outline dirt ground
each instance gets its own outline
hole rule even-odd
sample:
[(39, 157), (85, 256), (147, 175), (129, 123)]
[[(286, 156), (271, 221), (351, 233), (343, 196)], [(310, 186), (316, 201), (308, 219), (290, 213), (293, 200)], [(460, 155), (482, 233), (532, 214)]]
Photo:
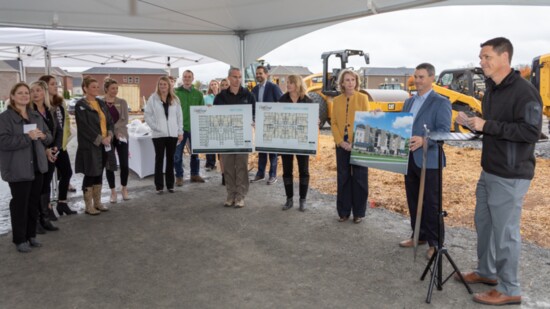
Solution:
[[(444, 208), (448, 214), (446, 221), (447, 226), (474, 228), (475, 189), (481, 170), (480, 161), (481, 151), (477, 149), (456, 147), (444, 145), (447, 161), (447, 166), (444, 170), (443, 197)], [(532, 182), (523, 206), (521, 230), (523, 239), (546, 248), (550, 248), (550, 196), (547, 189), (550, 182), (550, 159), (537, 158), (535, 177)], [(388, 209), (395, 212), (408, 215), (403, 175), (374, 169), (369, 169), (369, 205)], [(310, 159), (310, 167), (311, 187), (325, 194), (336, 194), (336, 162), (333, 138), (328, 135), (319, 135), (319, 155)], [(250, 164), (255, 167), (256, 155), (251, 155)], [(296, 166), (294, 175), (298, 175)], [(282, 171), (281, 165), (278, 171)]]

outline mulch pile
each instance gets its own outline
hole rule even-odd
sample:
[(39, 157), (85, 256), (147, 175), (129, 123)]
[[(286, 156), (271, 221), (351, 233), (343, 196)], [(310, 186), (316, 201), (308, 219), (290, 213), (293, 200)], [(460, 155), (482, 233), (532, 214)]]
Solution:
[[(461, 148), (445, 145), (444, 147), (447, 158), (447, 166), (444, 170), (443, 179), (443, 205), (448, 214), (445, 220), (446, 226), (466, 227), (474, 229), (475, 189), (481, 170), (480, 162), (481, 150), (469, 148)], [(537, 158), (537, 165), (535, 175), (523, 205), (521, 231), (523, 239), (550, 249), (550, 195), (547, 187), (550, 183), (550, 159)], [(369, 206), (382, 207), (408, 216), (403, 175), (374, 169), (369, 169)], [(319, 135), (319, 155), (310, 158), (310, 186), (326, 194), (336, 194), (336, 163), (334, 142), (331, 136)], [(257, 154), (250, 155), (250, 164), (256, 168)], [(278, 176), (282, 176), (281, 160), (279, 160)], [(294, 177), (298, 176), (297, 168), (295, 163)]]

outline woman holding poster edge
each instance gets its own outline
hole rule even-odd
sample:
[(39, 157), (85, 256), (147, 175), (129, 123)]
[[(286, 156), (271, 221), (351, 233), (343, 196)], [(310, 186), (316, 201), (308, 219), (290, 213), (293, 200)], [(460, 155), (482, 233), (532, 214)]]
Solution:
[(365, 215), (368, 195), (368, 168), (366, 167), (350, 164), (352, 146), (355, 115), (355, 111), (368, 111), (368, 96), (359, 92), (360, 79), (357, 73), (348, 69), (344, 69), (340, 74), (338, 80), (338, 86), (341, 94), (333, 99), (333, 110), (331, 122), (331, 128), (336, 147), (337, 173), (337, 210), (339, 217), (339, 222), (344, 222), (348, 220), (351, 214), (353, 214), (353, 223), (360, 223), (363, 219)]
[[(306, 94), (306, 87), (302, 78), (298, 75), (290, 75), (287, 79), (287, 92), (280, 97), (279, 102), (286, 103), (312, 103), (312, 101)], [(305, 211), (306, 207), (306, 200), (309, 184), (309, 155), (296, 155), (299, 173), (299, 211)], [(294, 155), (288, 154), (282, 154), (283, 174), (283, 179), (285, 191), (287, 199), (285, 204), (281, 210), (287, 210), (293, 207), (293, 165)]]

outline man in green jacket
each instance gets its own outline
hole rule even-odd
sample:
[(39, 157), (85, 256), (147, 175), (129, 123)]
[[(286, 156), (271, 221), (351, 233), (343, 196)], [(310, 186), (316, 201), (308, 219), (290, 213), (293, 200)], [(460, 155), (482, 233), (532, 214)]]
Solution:
[[(176, 186), (183, 186), (183, 154), (184, 146), (188, 141), (191, 146), (190, 109), (191, 106), (200, 106), (204, 104), (203, 94), (193, 86), (194, 75), (192, 71), (186, 69), (182, 76), (183, 85), (175, 89), (175, 93), (181, 102), (183, 117), (183, 125), (184, 135), (183, 140), (176, 148), (174, 159), (174, 164), (176, 176)], [(191, 182), (195, 182), (204, 183), (204, 179), (199, 175), (200, 165), (200, 161), (197, 154), (195, 154), (190, 156)]]

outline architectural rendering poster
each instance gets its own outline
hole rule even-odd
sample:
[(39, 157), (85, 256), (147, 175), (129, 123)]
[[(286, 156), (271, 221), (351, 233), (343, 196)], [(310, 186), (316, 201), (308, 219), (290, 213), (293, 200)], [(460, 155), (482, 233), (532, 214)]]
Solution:
[(202, 106), (191, 106), (190, 112), (191, 132), (191, 146), (193, 154), (206, 153), (249, 153), (254, 151), (253, 147), (252, 130), (252, 106), (248, 104), (246, 105), (232, 105)]
[(318, 139), (319, 105), (315, 103), (264, 103), (256, 103), (255, 143), (256, 147), (256, 151), (261, 152), (288, 154), (315, 155), (317, 151)]
[(356, 112), (354, 125), (354, 129), (351, 159), (350, 163), (403, 174), (407, 173), (408, 158), (409, 152), (409, 142), (412, 132), (413, 117), (411, 113)]

